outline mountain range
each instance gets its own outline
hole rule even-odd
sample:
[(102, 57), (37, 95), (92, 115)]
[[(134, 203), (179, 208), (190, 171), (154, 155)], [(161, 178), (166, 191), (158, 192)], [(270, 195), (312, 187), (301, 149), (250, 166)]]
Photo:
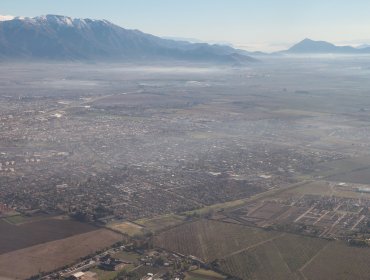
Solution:
[(287, 50), (279, 53), (294, 54), (370, 54), (370, 46), (364, 45), (359, 48), (357, 48), (350, 46), (337, 46), (331, 43), (323, 41), (315, 41), (307, 38), (302, 41), (296, 44)]
[(7, 60), (11, 59), (26, 60), (96, 60), (129, 61), (176, 60), (186, 61), (207, 62), (242, 64), (257, 61), (250, 57), (246, 51), (235, 49), (229, 46), (213, 45), (202, 43), (194, 43), (165, 39), (141, 32), (137, 30), (129, 30), (118, 26), (106, 20), (80, 19), (74, 19), (69, 17), (56, 15), (48, 15), (32, 18), (27, 18), (4, 16), (0, 18), (0, 60)]
[[(234, 48), (230, 45), (210, 44), (206, 43), (157, 37), (137, 30), (131, 30), (120, 27), (106, 20), (80, 19), (56, 15), (47, 15), (32, 18), (22, 17), (0, 16), (0, 61), (9, 60), (40, 60), (97, 61), (125, 61), (129, 62), (175, 60), (180, 61), (237, 64), (248, 64), (257, 60), (251, 56), (268, 55), (261, 52), (250, 52)], [(272, 54), (348, 54), (352, 55), (363, 54), (370, 54), (370, 45), (363, 45), (357, 48), (350, 46), (337, 46), (328, 42), (305, 39), (286, 50)]]

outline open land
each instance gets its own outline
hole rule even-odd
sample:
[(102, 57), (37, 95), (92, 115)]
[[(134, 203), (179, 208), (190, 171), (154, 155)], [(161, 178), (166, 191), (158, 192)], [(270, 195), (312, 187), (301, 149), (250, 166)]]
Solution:
[(202, 259), (207, 262), (212, 262), (213, 266), (224, 273), (246, 279), (347, 279), (348, 275), (353, 275), (358, 279), (364, 279), (368, 277), (369, 270), (366, 264), (370, 250), (363, 248), (350, 247), (341, 241), (332, 241), (324, 239), (274, 231), (267, 231), (246, 226), (206, 220), (201, 220), (160, 234), (155, 240), (155, 245), (159, 247), (186, 255), (192, 255)]
[(72, 263), (81, 257), (83, 257), (102, 249), (108, 247), (112, 244), (122, 240), (120, 235), (104, 229), (96, 230), (55, 241), (48, 242), (3, 254), (0, 255), (0, 274), (5, 277), (8, 277), (12, 279), (24, 279), (34, 275), (37, 275), (41, 272), (52, 271), (56, 269)]
[(6, 253), (15, 250), (21, 249), (38, 244), (66, 238), (71, 236), (96, 230), (97, 228), (90, 225), (68, 220), (48, 219), (49, 220), (38, 221), (27, 223), (20, 225), (14, 225), (0, 220), (0, 236), (1, 240), (0, 247), (0, 254)]

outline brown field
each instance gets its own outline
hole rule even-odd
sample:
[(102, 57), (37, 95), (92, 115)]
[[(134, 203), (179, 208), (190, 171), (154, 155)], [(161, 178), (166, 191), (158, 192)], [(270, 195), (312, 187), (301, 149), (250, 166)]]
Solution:
[(282, 280), (295, 279), (279, 252), (274, 246), (273, 242), (269, 242), (259, 246), (230, 257), (221, 262), (221, 269), (227, 273), (245, 279), (266, 279)]
[(206, 261), (210, 261), (218, 258), (222, 258), (227, 255), (243, 248), (246, 248), (260, 242), (267, 240), (276, 236), (276, 233), (261, 230), (242, 226), (239, 225), (206, 220), (202, 220), (195, 222), (186, 224), (169, 230), (160, 234), (154, 238), (154, 244), (156, 246), (180, 253), (186, 255), (194, 255)]
[(111, 231), (103, 229), (92, 231), (55, 241), (53, 241), (0, 255), (0, 280), (2, 277), (14, 279), (24, 279), (37, 274), (43, 271), (51, 271), (55, 269), (74, 262), (80, 258), (96, 251), (107, 247), (123, 239), (122, 236)]
[(284, 236), (273, 241), (274, 245), (291, 271), (296, 271), (304, 265), (316, 254), (326, 246), (330, 243), (326, 240), (317, 238), (304, 237), (298, 235), (288, 234)]
[(370, 248), (359, 248), (349, 247), (340, 242), (332, 242), (315, 257), (311, 261), (303, 270), (303, 272), (307, 279), (312, 280), (325, 280), (329, 279), (342, 280), (350, 280), (354, 279), (359, 280), (366, 280), (370, 279), (370, 268), (369, 264), (370, 256)]
[(322, 279), (369, 279), (370, 271), (368, 264), (370, 257), (370, 248), (363, 249), (351, 247), (340, 241), (330, 241), (323, 239), (259, 229), (234, 224), (205, 220), (195, 222), (182, 225), (155, 236), (154, 245), (186, 255), (192, 255), (207, 261), (218, 260), (219, 268), (226, 273), (244, 279), (288, 280), (299, 279), (311, 280)]
[(51, 218), (39, 221), (30, 222), (17, 225), (8, 222), (4, 220), (0, 220), (0, 255), (9, 252), (52, 241), (62, 239), (79, 234), (96, 230), (96, 227), (70, 220), (56, 219)]

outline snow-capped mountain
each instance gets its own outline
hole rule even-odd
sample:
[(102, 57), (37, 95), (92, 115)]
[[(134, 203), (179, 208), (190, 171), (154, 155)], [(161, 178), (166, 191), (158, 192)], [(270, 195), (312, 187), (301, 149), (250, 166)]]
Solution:
[(124, 29), (105, 20), (81, 19), (76, 19), (64, 16), (52, 15), (46, 15), (32, 18), (6, 17), (0, 23), (0, 59), (31, 59), (68, 60), (123, 60), (128, 61), (173, 59), (177, 60), (232, 63), (242, 63), (256, 61), (247, 55), (243, 51), (224, 46), (204, 44), (195, 44), (164, 39), (136, 30)]

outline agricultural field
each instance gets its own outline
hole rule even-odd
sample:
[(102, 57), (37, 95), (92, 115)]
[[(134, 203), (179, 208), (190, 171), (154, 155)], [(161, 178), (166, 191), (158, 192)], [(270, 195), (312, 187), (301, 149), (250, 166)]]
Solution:
[(185, 280), (222, 280), (226, 279), (226, 277), (214, 271), (210, 270), (201, 269), (197, 269), (197, 270), (190, 271), (186, 273), (186, 275)]
[(346, 175), (357, 170), (365, 170), (370, 168), (370, 158), (366, 157), (357, 157), (353, 158), (350, 158), (331, 161), (320, 164), (316, 166), (316, 171), (312, 175), (319, 177), (328, 179), (329, 178), (334, 178), (338, 175)]
[(40, 273), (41, 272), (51, 271), (67, 264), (71, 264), (80, 258), (110, 246), (115, 243), (122, 240), (122, 236), (121, 235), (105, 229), (99, 229), (89, 232), (80, 234), (66, 238), (37, 245), (14, 251), (0, 255), (0, 273), (1, 277), (8, 277), (14, 279), (24, 279)]
[(329, 279), (344, 280), (354, 279), (361, 280), (369, 279), (370, 271), (369, 261), (370, 259), (370, 248), (363, 248), (349, 247), (340, 242), (330, 242), (331, 243), (321, 251), (301, 270), (308, 280), (325, 280)]
[(91, 270), (91, 271), (97, 274), (99, 280), (112, 280), (117, 276), (119, 272), (117, 271), (110, 271), (102, 270), (98, 268), (95, 268)]
[[(0, 237), (2, 242), (0, 242), (0, 254), (1, 254), (48, 242), (66, 238), (79, 234), (85, 233), (96, 230), (96, 227), (70, 220), (67, 220), (50, 218), (38, 221), (23, 223), (17, 225), (6, 220), (0, 220)], [(16, 222), (20, 220), (10, 220)]]
[(143, 229), (145, 229), (143, 227), (137, 224), (130, 222), (126, 221), (126, 222), (117, 222), (109, 224), (107, 227), (116, 231), (118, 231), (124, 234), (126, 234), (130, 236), (142, 235), (144, 233)]
[(282, 193), (279, 197), (288, 197), (292, 195), (298, 195), (296, 196), (308, 194), (325, 196), (329, 196), (333, 195), (335, 190), (330, 186), (329, 182), (321, 181), (313, 181), (313, 182), (300, 186), (302, 187), (292, 189)]
[(272, 242), (269, 242), (253, 248), (247, 251), (240, 252), (239, 254), (233, 255), (220, 262), (221, 269), (227, 273), (244, 279), (268, 279), (283, 280), (294, 279), (291, 272), (279, 253), (279, 251), (275, 249)]
[(136, 223), (141, 225), (147, 230), (152, 232), (156, 232), (172, 227), (176, 226), (183, 223), (184, 221), (184, 217), (178, 215), (171, 214), (167, 215), (164, 215), (149, 219), (141, 219), (136, 221)]
[(17, 225), (31, 221), (29, 220), (31, 219), (22, 215), (12, 215), (14, 216), (9, 216), (2, 219), (4, 221), (12, 224)]
[(167, 268), (159, 267), (155, 267), (143, 265), (141, 265), (130, 271), (135, 275), (134, 278), (135, 279), (140, 279), (145, 276), (147, 276), (148, 273), (156, 274), (160, 273), (165, 273), (167, 270)]
[(8, 213), (8, 215), (3, 216), (2, 220), (11, 224), (17, 225), (21, 225), (27, 223), (28, 223), (45, 220), (55, 219), (60, 220), (64, 220), (68, 219), (68, 217), (61, 215), (56, 215), (56, 216), (48, 214), (43, 213), (39, 213), (31, 215), (25, 215), (15, 212), (11, 213)]
[(15, 216), (21, 216), (19, 215), (21, 214), (16, 211), (11, 209), (1, 210), (2, 205), (0, 203), (0, 219), (3, 218), (7, 218)]
[(354, 170), (350, 172), (339, 174), (333, 175), (335, 176), (330, 176), (329, 179), (335, 181), (340, 182), (344, 182), (360, 184), (370, 184), (370, 166), (368, 167), (355, 170)]
[(117, 277), (120, 272), (124, 271), (128, 272), (132, 270), (134, 268), (133, 265), (126, 265), (124, 269), (120, 271), (110, 271), (104, 270), (97, 268), (92, 269), (91, 271), (97, 273), (98, 279), (101, 280), (113, 280)]
[[(324, 279), (367, 279), (370, 272), (367, 264), (370, 257), (370, 249), (350, 247), (341, 241), (334, 241), (274, 231), (270, 231), (233, 224), (207, 220), (201, 220), (177, 227), (155, 236), (155, 245), (173, 251), (186, 255), (193, 255), (207, 262), (217, 261), (218, 268), (226, 274), (238, 277), (242, 279), (271, 279), (282, 280), (305, 279), (309, 280)], [(328, 264), (327, 268), (322, 269), (322, 263)], [(187, 279), (205, 279), (201, 276)]]
[(185, 217), (173, 214), (167, 214), (169, 215), (164, 215), (151, 218), (145, 218), (137, 220), (134, 222), (127, 221), (121, 222), (114, 222), (108, 225), (108, 228), (115, 230), (128, 235), (132, 237), (137, 236), (143, 235), (149, 232), (155, 233), (184, 223)]
[(154, 245), (166, 249), (186, 255), (193, 255), (205, 261), (211, 261), (217, 258), (222, 258), (231, 253), (236, 251), (276, 237), (276, 233), (237, 225), (208, 220), (202, 220), (191, 223), (185, 224), (162, 233), (154, 237)]
[(134, 263), (138, 263), (138, 261), (140, 257), (140, 255), (136, 253), (132, 252), (121, 251), (111, 256), (118, 259), (126, 260), (124, 261), (129, 261)]
[(207, 206), (197, 209), (190, 211), (185, 212), (184, 214), (187, 215), (204, 215), (222, 210), (234, 207), (237, 207), (245, 204), (250, 198), (246, 198), (246, 199), (233, 200), (228, 202), (220, 203)]
[(297, 271), (322, 249), (330, 243), (326, 240), (317, 238), (303, 237), (298, 235), (288, 234), (280, 238), (273, 240), (274, 246), (279, 252), (282, 258), (289, 268), (290, 271)]
[(315, 181), (287, 191), (280, 194), (279, 197), (288, 197), (293, 195), (296, 196), (306, 195), (329, 196), (333, 196), (347, 198), (370, 198), (370, 194), (357, 192), (355, 187), (352, 186), (352, 184), (340, 185), (342, 183), (319, 180), (320, 181)]
[(331, 242), (322, 239), (305, 237), (289, 234), (287, 234), (268, 242), (260, 245), (253, 248), (230, 256), (220, 261), (220, 266), (222, 270), (229, 274), (245, 279), (300, 279), (301, 275), (300, 269), (309, 261), (321, 250)]

